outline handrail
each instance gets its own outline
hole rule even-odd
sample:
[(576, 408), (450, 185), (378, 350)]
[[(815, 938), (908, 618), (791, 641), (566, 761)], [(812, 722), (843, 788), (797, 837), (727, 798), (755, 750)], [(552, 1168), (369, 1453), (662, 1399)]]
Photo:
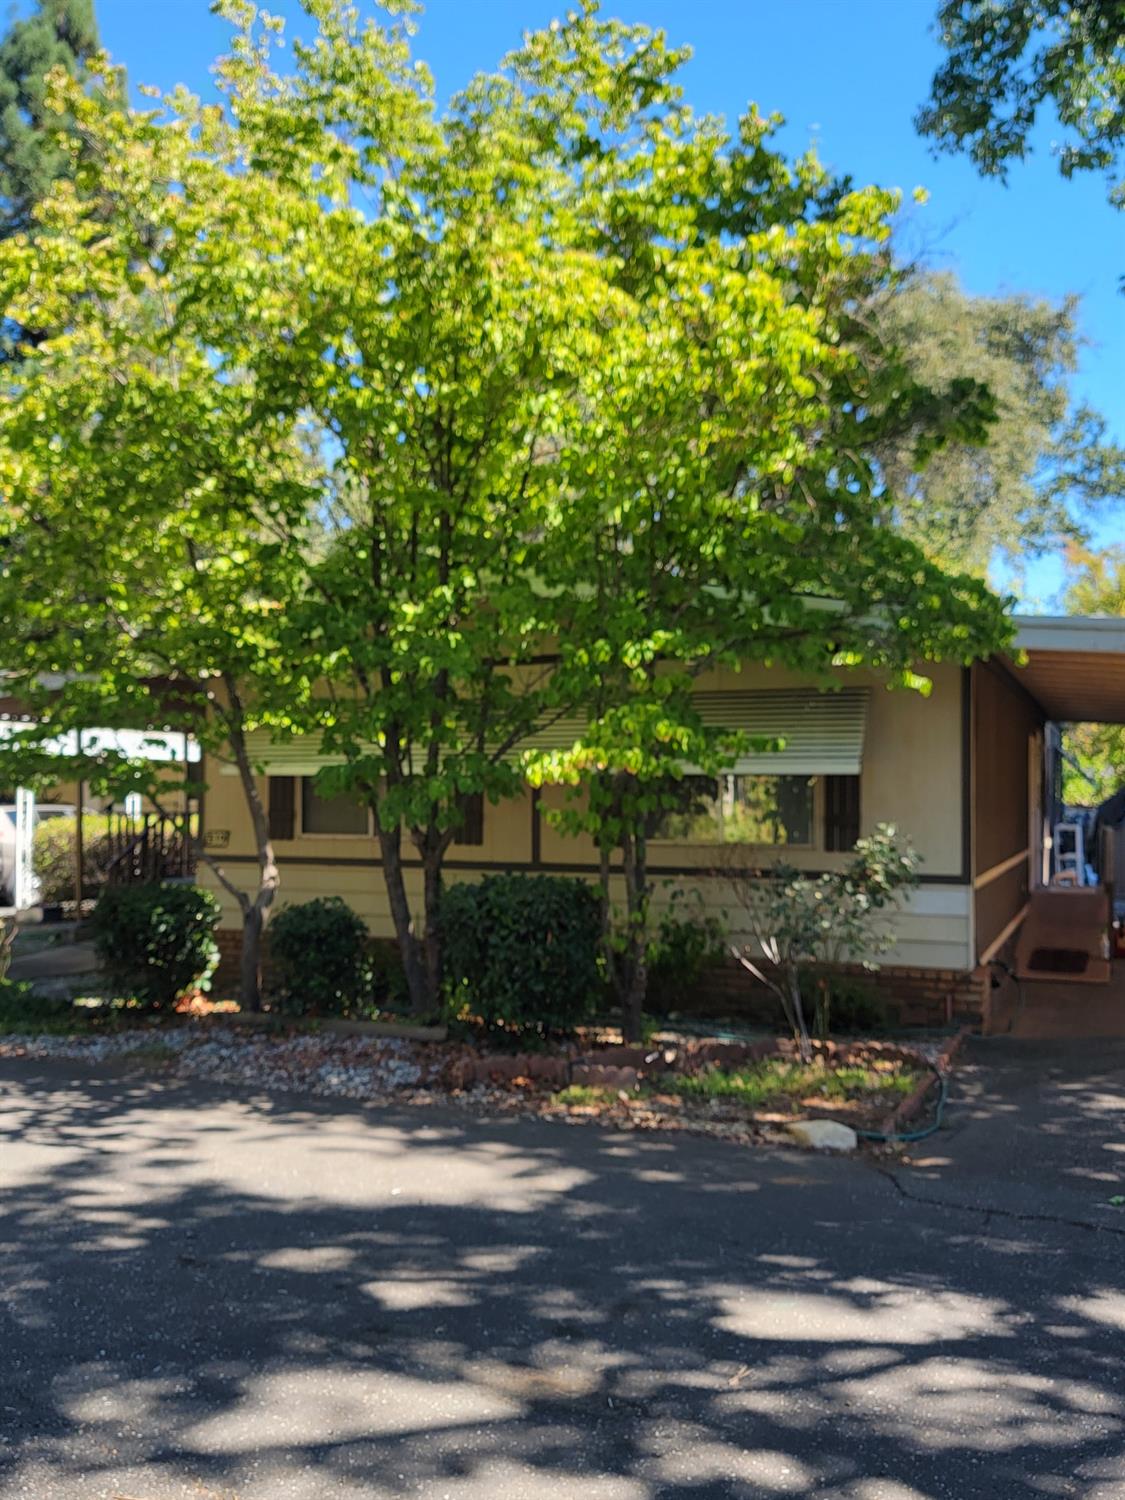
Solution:
[(978, 890), (991, 883), (1021, 863), (1030, 860), (1030, 846), (1025, 848), (977, 875), (973, 882), (974, 889)]

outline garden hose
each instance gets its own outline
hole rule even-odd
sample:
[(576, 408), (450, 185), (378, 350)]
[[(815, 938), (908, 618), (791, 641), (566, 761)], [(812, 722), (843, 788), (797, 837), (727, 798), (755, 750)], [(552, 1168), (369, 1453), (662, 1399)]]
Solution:
[[(860, 1139), (889, 1144), (909, 1144), (924, 1140), (938, 1131), (943, 1123), (944, 1110), (948, 1096), (948, 1078), (931, 1062), (930, 1067), (938, 1081), (938, 1094), (933, 1121), (926, 1126), (916, 1130), (901, 1132), (885, 1132), (857, 1129), (855, 1133)], [(760, 1035), (750, 1035), (729, 1031), (717, 1031), (687, 1026), (676, 1026), (676, 1030), (686, 1035), (705, 1036), (712, 1039), (724, 1041), (749, 1041), (760, 1040)]]
[(861, 1139), (891, 1144), (908, 1144), (926, 1139), (940, 1129), (943, 1122), (944, 1107), (948, 1096), (948, 1079), (931, 1063), (931, 1068), (938, 1080), (939, 1088), (934, 1118), (931, 1123), (920, 1129), (903, 1132), (885, 1132), (857, 1129), (855, 1133)]

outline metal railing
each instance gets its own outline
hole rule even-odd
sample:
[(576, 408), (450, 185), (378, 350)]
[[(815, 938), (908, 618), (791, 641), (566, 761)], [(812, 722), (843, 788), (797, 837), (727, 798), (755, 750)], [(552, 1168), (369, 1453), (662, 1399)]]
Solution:
[(196, 866), (196, 842), (198, 831), (198, 815), (193, 813), (168, 815), (149, 812), (135, 817), (125, 813), (110, 812), (106, 843), (106, 859), (103, 869), (103, 878), (108, 885), (133, 884), (194, 877)]

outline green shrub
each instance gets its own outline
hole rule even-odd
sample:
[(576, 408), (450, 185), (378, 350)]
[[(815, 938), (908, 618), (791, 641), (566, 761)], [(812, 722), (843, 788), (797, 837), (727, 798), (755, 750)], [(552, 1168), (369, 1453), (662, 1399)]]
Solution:
[(716, 917), (701, 913), (691, 916), (671, 910), (662, 915), (648, 954), (648, 996), (650, 1008), (660, 1013), (676, 1009), (686, 997), (699, 988), (708, 971), (722, 962), (727, 952), (723, 925)]
[(768, 872), (731, 868), (726, 873), (752, 940), (741, 947), (740, 962), (753, 978), (776, 994), (804, 1062), (812, 1058), (805, 1004), (811, 986), (820, 1000), (813, 1026), (825, 1035), (831, 1026), (831, 995), (815, 983), (822, 972), (845, 963), (861, 963), (868, 969), (876, 968), (874, 957), (894, 946), (896, 917), (918, 877), (919, 856), (908, 843), (901, 843), (893, 826), (880, 824), (869, 837), (858, 840), (845, 867), (813, 875), (779, 862)]
[(807, 999), (814, 1016), (814, 1033), (822, 1039), (838, 1035), (869, 1035), (887, 1031), (894, 1016), (886, 1000), (861, 979), (848, 975), (829, 972), (812, 978)]
[[(49, 905), (72, 901), (75, 894), (75, 850), (76, 818), (57, 816), (41, 820), (35, 828), (33, 840), (34, 870), (40, 884), (40, 901)], [(109, 837), (109, 819), (103, 815), (88, 815), (83, 817), (83, 884), (85, 892), (96, 888), (108, 859)]]
[(378, 1010), (400, 1013), (410, 1012), (412, 1008), (403, 962), (396, 943), (378, 942), (370, 945), (369, 959), (371, 971), (371, 991), (373, 1003)]
[(57, 1030), (74, 1011), (69, 999), (52, 998), (36, 995), (30, 982), (5, 980), (0, 978), (0, 1031), (36, 1032)]
[(271, 987), (279, 1007), (294, 1014), (345, 1015), (364, 1009), (372, 1002), (372, 967), (367, 930), (363, 922), (338, 895), (283, 907), (270, 922), (270, 952), (274, 972)]
[(601, 923), (600, 900), (593, 887), (575, 879), (509, 874), (488, 877), (478, 883), (454, 885), (443, 893), (441, 908), (448, 1003), (453, 1016), (469, 1010), (492, 1028), (544, 1034), (570, 1030), (590, 1017), (597, 1004), (601, 982), (598, 957)]
[(169, 1005), (188, 988), (208, 989), (220, 954), (213, 934), (219, 915), (219, 905), (212, 893), (191, 885), (153, 884), (105, 888), (93, 913), (95, 945), (107, 977), (120, 988), (153, 1005)]

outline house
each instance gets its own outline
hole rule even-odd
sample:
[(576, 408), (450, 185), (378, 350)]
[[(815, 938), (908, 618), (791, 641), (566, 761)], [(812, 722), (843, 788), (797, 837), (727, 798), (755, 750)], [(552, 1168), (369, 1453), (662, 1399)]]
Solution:
[[(0, 783), (0, 907), (21, 910), (40, 900), (40, 883), (35, 869), (34, 830), (44, 820), (66, 821), (76, 856), (87, 814), (100, 814), (106, 818), (106, 829), (100, 839), (97, 860), (102, 880), (146, 880), (174, 874), (186, 879), (194, 872), (194, 802), (183, 781), (199, 758), (199, 744), (185, 731), (92, 728), (58, 735), (39, 748), (65, 768), (57, 779), (34, 794), (28, 789)], [(85, 781), (73, 779), (79, 747), (92, 775), (105, 757), (121, 756), (139, 765), (146, 763), (164, 791), (93, 794)], [(32, 723), (31, 715), (18, 699), (0, 694), (0, 748), (17, 746), (21, 732)]]
[[(961, 666), (940, 663), (929, 669), (930, 694), (888, 688), (876, 673), (841, 669), (836, 690), (826, 691), (785, 672), (749, 664), (742, 672), (718, 671), (698, 680), (698, 705), (705, 720), (785, 740), (783, 749), (744, 756), (705, 809), (670, 819), (650, 847), (650, 869), (663, 900), (674, 887), (697, 891), (705, 908), (725, 914), (737, 934), (737, 913), (715, 864), (742, 847), (749, 869), (780, 859), (811, 872), (844, 864), (857, 837), (881, 823), (894, 823), (922, 858), (920, 881), (896, 920), (894, 948), (883, 959), (878, 983), (894, 994), (908, 1021), (940, 1025), (959, 1018), (987, 1030), (993, 1020), (993, 978), (1017, 941), (1032, 891), (1050, 877), (1050, 830), (1056, 821), (1058, 736), (1052, 724), (1082, 720), (1125, 721), (1125, 620), (1025, 617), (1012, 656)], [(393, 936), (367, 809), (318, 794), (313, 777), (325, 762), (312, 739), (273, 744), (262, 734), (251, 745), (270, 819), (285, 903), (338, 893), (362, 916), (376, 937)], [(449, 880), (470, 880), (500, 869), (595, 878), (598, 862), (590, 841), (562, 835), (549, 816), (565, 795), (562, 789), (528, 790), (503, 804), (475, 808), (446, 860)], [(257, 857), (239, 783), (231, 768), (207, 763), (204, 838), (231, 878), (252, 887)], [(221, 944), (226, 961), (237, 957), (239, 920), (236, 904), (205, 867), (200, 874), (222, 901)], [(407, 869), (420, 910), (420, 868)]]

